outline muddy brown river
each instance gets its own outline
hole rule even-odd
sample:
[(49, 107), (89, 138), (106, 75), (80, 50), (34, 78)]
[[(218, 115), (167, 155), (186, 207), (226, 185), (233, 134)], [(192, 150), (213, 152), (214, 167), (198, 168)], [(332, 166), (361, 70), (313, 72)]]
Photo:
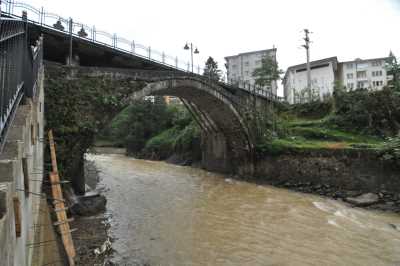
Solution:
[(390, 265), (400, 265), (400, 216), (395, 214), (352, 208), (340, 202), (312, 195), (293, 192), (283, 189), (232, 180), (222, 175), (188, 167), (177, 166), (164, 163), (134, 159), (123, 155), (87, 154), (87, 160), (93, 160), (100, 171), (100, 186), (104, 187), (107, 200), (107, 212), (112, 216), (110, 234), (115, 240), (113, 247), (116, 251), (113, 261), (121, 265), (264, 265)]

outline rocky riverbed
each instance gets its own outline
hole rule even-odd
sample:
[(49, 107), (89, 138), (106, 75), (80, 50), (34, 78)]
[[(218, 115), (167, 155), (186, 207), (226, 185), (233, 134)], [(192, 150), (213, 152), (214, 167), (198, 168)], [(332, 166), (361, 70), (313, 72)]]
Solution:
[[(326, 184), (321, 184), (309, 182), (293, 182), (289, 181), (281, 182), (277, 182), (269, 179), (267, 180), (243, 178), (247, 181), (254, 182), (261, 184), (265, 184), (288, 189), (299, 192), (315, 194), (335, 199), (341, 201), (346, 202), (352, 206), (385, 211), (400, 213), (400, 194), (396, 194), (385, 190), (380, 190), (376, 192), (367, 192), (359, 190), (345, 190)], [(235, 179), (244, 179), (238, 176), (231, 176)]]

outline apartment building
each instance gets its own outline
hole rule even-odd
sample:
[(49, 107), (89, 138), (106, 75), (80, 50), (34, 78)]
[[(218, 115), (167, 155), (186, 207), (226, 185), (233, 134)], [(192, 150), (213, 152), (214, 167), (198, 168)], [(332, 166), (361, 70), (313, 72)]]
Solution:
[[(269, 49), (249, 52), (241, 53), (237, 55), (225, 57), (226, 63), (225, 65), (227, 70), (227, 79), (228, 83), (234, 84), (240, 82), (244, 82), (254, 86), (255, 82), (255, 79), (252, 75), (253, 71), (261, 66), (261, 61), (263, 57), (268, 56), (276, 60), (276, 48)], [(278, 82), (274, 81), (265, 89), (270, 89), (276, 96), (277, 90), (277, 83)]]
[[(332, 95), (337, 74), (338, 66), (338, 61), (336, 56), (310, 62), (311, 84), (311, 100), (323, 100), (323, 99)], [(286, 101), (291, 104), (308, 102), (310, 98), (310, 91), (307, 87), (307, 64), (299, 64), (288, 68), (283, 79), (284, 94)]]
[(365, 59), (367, 60), (358, 59), (351, 61), (341, 62), (339, 65), (338, 78), (347, 89), (347, 90), (360, 89), (364, 88), (374, 90), (379, 90), (386, 86), (388, 79), (385, 67), (386, 63), (390, 58), (388, 57), (382, 57), (384, 58)]
[(285, 100), (291, 104), (300, 103), (317, 100), (322, 100), (332, 95), (336, 80), (348, 89), (346, 90), (362, 89), (379, 90), (386, 86), (388, 81), (388, 77), (386, 71), (385, 66), (390, 57), (386, 57), (369, 59), (357, 59), (352, 61), (338, 62), (337, 57), (332, 57), (324, 59), (310, 62), (311, 68), (311, 99), (307, 85), (307, 73), (306, 64), (303, 64), (289, 67), (282, 82), (284, 89)]

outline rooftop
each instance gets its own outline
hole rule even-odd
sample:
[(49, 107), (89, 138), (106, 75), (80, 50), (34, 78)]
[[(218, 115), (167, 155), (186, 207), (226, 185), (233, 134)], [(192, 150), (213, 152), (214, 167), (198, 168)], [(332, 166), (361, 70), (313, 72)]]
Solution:
[[(330, 62), (338, 62), (337, 57), (335, 56), (333, 57), (331, 57), (318, 60), (312, 61), (310, 63), (311, 67), (314, 66), (325, 63)], [(294, 66), (290, 66), (287, 70), (297, 69), (299, 68), (303, 68), (307, 67), (307, 64), (305, 63), (301, 64), (295, 65)]]
[[(310, 62), (310, 66), (311, 68), (319, 65), (325, 64), (331, 62), (337, 63), (338, 61), (336, 56), (332, 57), (330, 57), (318, 60), (312, 61)], [(282, 83), (285, 82), (287, 76), (290, 70), (301, 69), (308, 67), (306, 63), (302, 63), (304, 64), (300, 64), (288, 67), (288, 68), (282, 81)]]
[(230, 56), (225, 57), (225, 59), (233, 58), (236, 57), (244, 55), (248, 55), (253, 54), (263, 53), (276, 52), (277, 48), (273, 48), (271, 49), (259, 50), (255, 51), (240, 53), (236, 55)]
[(392, 57), (380, 57), (380, 58), (364, 59), (356, 58), (355, 60), (349, 61), (345, 61), (339, 63), (345, 63), (366, 62), (380, 60), (387, 60), (391, 58)]

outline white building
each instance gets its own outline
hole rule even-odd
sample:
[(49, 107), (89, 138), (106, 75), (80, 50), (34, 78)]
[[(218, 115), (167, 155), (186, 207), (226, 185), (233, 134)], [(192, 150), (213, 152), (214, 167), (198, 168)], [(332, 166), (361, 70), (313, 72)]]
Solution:
[[(338, 65), (337, 56), (310, 62), (311, 74), (311, 95), (312, 100), (322, 100), (325, 98), (330, 96), (333, 92), (335, 82), (337, 74)], [(309, 91), (307, 88), (307, 64), (300, 64), (288, 68), (282, 81), (284, 88), (284, 94), (286, 101), (291, 104), (298, 103), (303, 103), (309, 101)]]
[[(226, 63), (227, 73), (227, 77), (228, 83), (234, 84), (240, 82), (244, 82), (251, 85), (255, 85), (255, 79), (252, 75), (253, 71), (257, 68), (261, 67), (261, 61), (263, 57), (268, 56), (276, 60), (276, 47), (271, 49), (241, 53), (237, 55), (225, 57)], [(272, 93), (276, 95), (277, 91), (277, 85), (276, 81), (271, 83), (271, 89)]]
[[(336, 81), (345, 86), (347, 90), (362, 89), (378, 90), (387, 85), (388, 79), (385, 67), (386, 63), (390, 58), (388, 57), (369, 59), (364, 60), (358, 59), (352, 61), (338, 62), (336, 57), (328, 58), (311, 62), (311, 84), (312, 100), (322, 100), (332, 95)], [(308, 102), (310, 98), (307, 87), (307, 73), (306, 64), (303, 64), (289, 67), (286, 72), (283, 81), (285, 100), (291, 104)]]
[(347, 89), (348, 90), (358, 89), (363, 88), (374, 90), (378, 90), (382, 88), (387, 85), (388, 78), (385, 67), (386, 63), (390, 58), (385, 56), (384, 58), (380, 58), (361, 60), (363, 59), (357, 59), (353, 61), (341, 62), (339, 65), (338, 78)]

